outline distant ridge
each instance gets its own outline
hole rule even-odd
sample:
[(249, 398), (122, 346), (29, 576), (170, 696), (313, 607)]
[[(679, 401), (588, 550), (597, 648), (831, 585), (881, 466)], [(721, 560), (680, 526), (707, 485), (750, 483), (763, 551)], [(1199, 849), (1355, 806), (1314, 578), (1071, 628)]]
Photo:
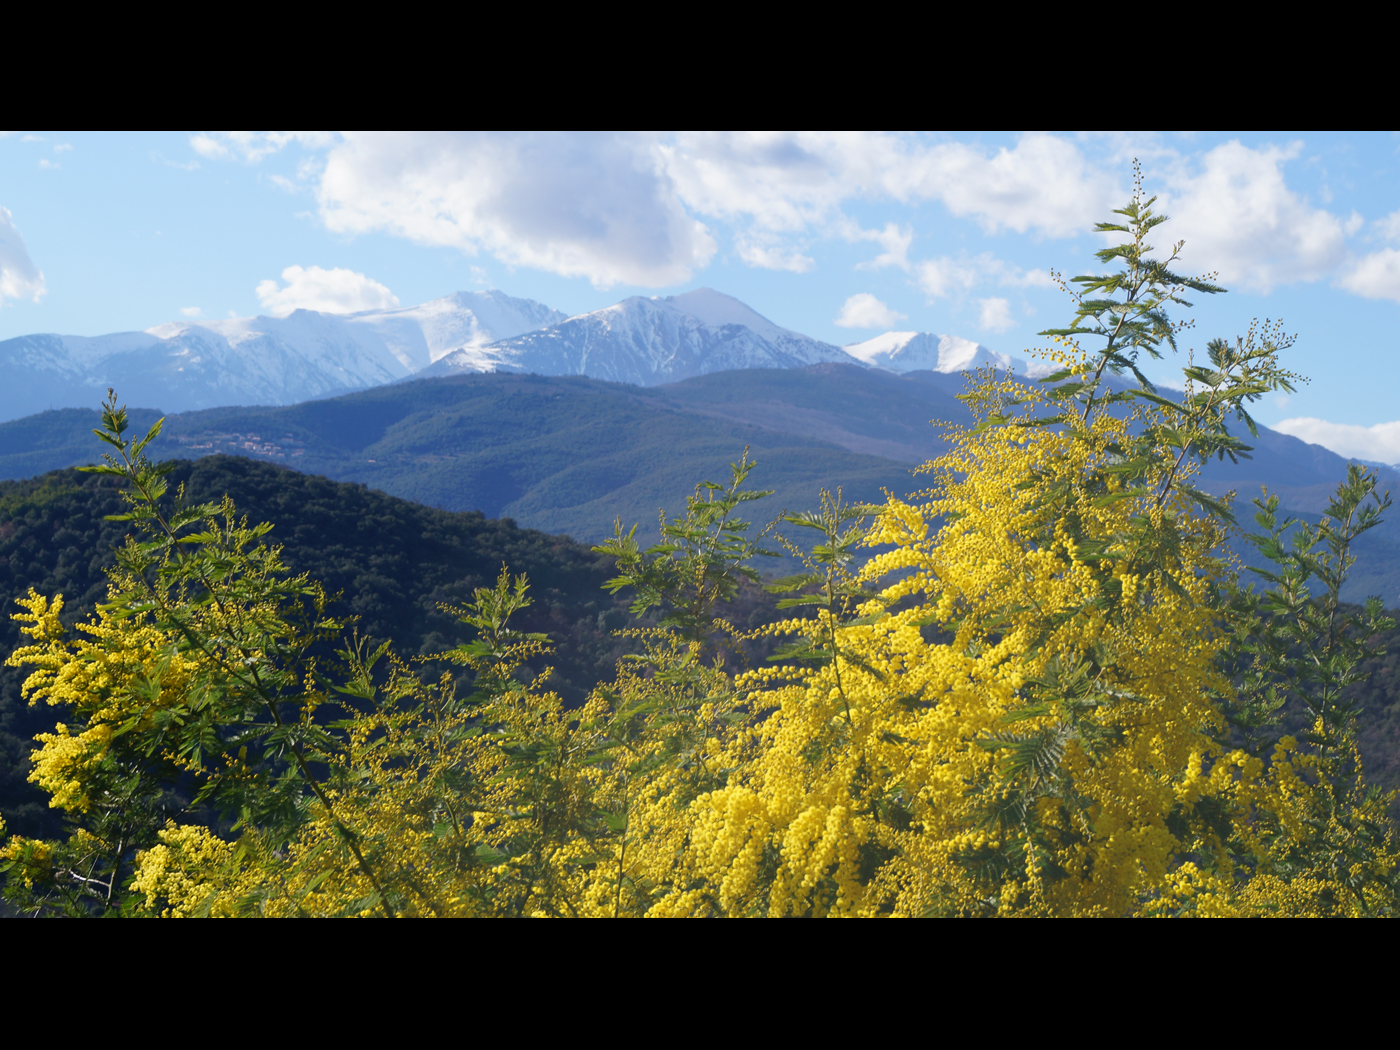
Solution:
[(87, 337), (40, 334), (0, 341), (0, 420), (22, 417), (47, 408), (92, 407), (111, 385), (130, 403), (156, 405), (171, 412), (238, 404), (290, 404), (385, 384), (412, 374), (454, 349), (479, 345), (563, 320), (567, 315), (538, 303), (494, 292), (461, 292), (408, 309), (337, 315), (299, 309), (287, 316), (169, 322), (144, 331)]
[(481, 348), (455, 351), (417, 374), (424, 377), (486, 371), (529, 372), (544, 375), (578, 375), (641, 386), (651, 386), (717, 372), (758, 368), (791, 368), (826, 362), (854, 363), (841, 348), (778, 326), (737, 299), (705, 287), (682, 295), (663, 298), (630, 297), (611, 307), (573, 317), (559, 323)]
[(541, 303), (495, 291), (458, 292), (416, 306), (339, 315), (301, 309), (282, 317), (180, 320), (141, 331), (87, 337), (41, 334), (0, 341), (0, 422), (51, 409), (90, 407), (112, 386), (126, 402), (179, 412), (237, 405), (290, 405), (413, 379), (499, 372), (588, 377), (646, 387), (729, 371), (801, 368), (816, 364), (848, 365), (902, 374), (922, 370), (948, 375), (988, 365), (1034, 376), (1045, 370), (955, 335), (895, 331), (843, 348), (777, 325), (735, 297), (703, 287), (674, 297), (631, 297), (606, 308), (570, 317)]
[[(754, 483), (780, 490), (772, 503), (797, 510), (816, 505), (821, 488), (844, 487), (848, 498), (878, 501), (884, 488), (902, 495), (924, 486), (909, 470), (946, 450), (941, 423), (966, 424), (972, 419), (957, 395), (964, 393), (966, 374), (916, 370), (900, 374), (856, 364), (824, 363), (799, 368), (747, 369), (692, 377), (678, 383), (641, 387), (576, 377), (476, 373), (397, 384), (287, 407), (224, 407), (169, 416), (156, 456), (235, 453), (374, 487), (447, 510), (476, 510), (593, 543), (608, 535), (618, 514), (653, 538), (656, 507), (681, 505), (699, 478), (721, 479), (747, 444), (761, 464)], [(1267, 487), (1290, 513), (1306, 517), (1322, 511), (1346, 471), (1346, 460), (1316, 445), (1260, 427), (1252, 459), (1206, 464), (1195, 484), (1218, 496), (1233, 491), (1240, 521), (1249, 522), (1251, 498)], [(0, 425), (0, 478), (20, 478), (97, 459), (96, 412), (91, 409), (44, 412)], [(1360, 540), (1348, 600), (1381, 593), (1388, 604), (1400, 604), (1400, 525), (1390, 521)], [(157, 417), (148, 409), (132, 409), (133, 429), (145, 428)], [(1400, 473), (1379, 467), (1383, 488), (1400, 489)]]

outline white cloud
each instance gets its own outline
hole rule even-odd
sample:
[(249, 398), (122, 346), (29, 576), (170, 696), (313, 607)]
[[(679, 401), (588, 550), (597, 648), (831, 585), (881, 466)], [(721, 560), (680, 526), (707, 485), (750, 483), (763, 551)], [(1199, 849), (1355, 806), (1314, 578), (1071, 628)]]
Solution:
[[(1254, 150), (1234, 140), (1206, 152), (1195, 175), (1179, 167), (1158, 207), (1173, 220), (1159, 229), (1163, 241), (1185, 240), (1181, 269), (1198, 272), (1217, 271), (1223, 284), (1267, 294), (1277, 285), (1316, 280), (1334, 270), (1345, 259), (1344, 222), (1326, 210), (1314, 208), (1286, 186), (1284, 164), (1300, 155), (1301, 142), (1286, 147), (1266, 146)], [(1164, 257), (1172, 244), (1160, 243), (1156, 246)]]
[(745, 262), (754, 267), (802, 273), (811, 271), (815, 264), (813, 259), (795, 250), (787, 251), (777, 248), (754, 245), (740, 246), (740, 256)]
[(881, 230), (864, 230), (854, 223), (850, 223), (850, 229), (844, 234), (848, 241), (875, 241), (885, 250), (873, 259), (858, 264), (856, 270), (878, 270), (892, 265), (907, 272), (912, 268), (907, 256), (914, 238), (913, 227), (901, 228), (891, 221)]
[(53, 151), (55, 154), (73, 150), (72, 144), (60, 143), (53, 146)]
[(895, 311), (870, 293), (859, 293), (848, 298), (843, 305), (840, 314), (834, 321), (837, 326), (855, 328), (891, 328), (899, 321), (904, 319), (908, 316)]
[[(1337, 280), (1338, 286), (1366, 298), (1400, 300), (1400, 252), (1393, 248), (1382, 248), (1356, 258)], [(1400, 243), (1400, 209), (1372, 224), (1378, 237), (1392, 243)]]
[[(335, 233), (385, 232), (421, 243), (489, 253), (511, 266), (524, 265), (566, 276), (584, 276), (601, 288), (622, 282), (655, 287), (679, 283), (709, 263), (718, 248), (706, 219), (732, 223), (735, 253), (750, 266), (804, 272), (816, 265), (800, 244), (814, 235), (873, 241), (883, 250), (861, 268), (909, 267), (913, 230), (890, 223), (881, 230), (862, 230), (840, 210), (846, 200), (941, 201), (956, 215), (972, 217), (989, 232), (1008, 230), (1058, 236), (1081, 233), (1118, 197), (1114, 178), (1095, 170), (1071, 139), (1028, 134), (1013, 147), (994, 150), (957, 143), (933, 143), (884, 133), (689, 133), (672, 136), (595, 134), (353, 134), (341, 135), (328, 145), (323, 168), (297, 176), (317, 179), (322, 221)], [(294, 140), (293, 133), (208, 133), (190, 139), (201, 156), (259, 161)], [(328, 141), (307, 136), (299, 140), (311, 147)]]
[(271, 174), (267, 177), (273, 184), (289, 193), (299, 193), (312, 185), (312, 180), (320, 175), (323, 165), (321, 158), (317, 155), (312, 155), (303, 158), (297, 165), (294, 178), (289, 178), (280, 174)]
[(921, 262), (916, 266), (916, 280), (919, 287), (932, 297), (946, 297), (958, 292), (966, 292), (984, 282), (1009, 287), (1051, 288), (1056, 287), (1048, 272), (1040, 269), (1024, 270), (989, 253), (983, 253), (975, 257), (955, 259), (946, 256)]
[(1359, 220), (1314, 207), (1287, 186), (1284, 169), (1301, 146), (1250, 148), (1231, 141), (1201, 154), (1184, 154), (1147, 140), (1085, 139), (1034, 132), (1003, 148), (885, 133), (713, 133), (649, 134), (210, 132), (190, 137), (198, 156), (257, 163), (297, 142), (307, 151), (295, 175), (270, 178), (279, 187), (315, 186), (322, 222), (335, 233), (379, 232), (570, 277), (583, 276), (600, 289), (623, 283), (659, 288), (684, 282), (718, 252), (714, 224), (723, 223), (735, 255), (751, 266), (805, 273), (816, 265), (809, 246), (815, 239), (835, 237), (878, 244), (880, 251), (860, 269), (901, 268), (936, 297), (990, 282), (1005, 287), (1049, 287), (1048, 274), (967, 259), (910, 262), (913, 229), (894, 222), (865, 231), (843, 210), (852, 202), (935, 203), (993, 233), (1069, 238), (1086, 232), (1126, 197), (1120, 154), (1148, 152), (1165, 187), (1160, 207), (1174, 219), (1162, 237), (1187, 240), (1183, 269), (1220, 272), (1223, 283), (1259, 292), (1332, 274), (1346, 261), (1345, 240)]
[(910, 156), (908, 163), (890, 171), (886, 184), (896, 199), (927, 198), (939, 199), (955, 215), (973, 217), (990, 234), (1006, 229), (1021, 233), (1032, 231), (1057, 238), (1085, 233), (1121, 193), (1113, 176), (1095, 169), (1072, 141), (1047, 134), (1027, 134), (1011, 150), (1004, 147), (991, 154), (977, 147), (960, 143), (943, 144)]
[(1014, 147), (993, 151), (961, 143), (924, 144), (904, 136), (882, 133), (694, 133), (656, 144), (660, 164), (687, 205), (701, 215), (732, 220), (749, 220), (763, 229), (793, 231), (834, 218), (842, 201), (852, 198), (883, 198), (906, 202), (938, 199), (955, 215), (972, 217), (991, 233), (1004, 229), (1066, 237), (1085, 231), (1117, 195), (1115, 180), (1093, 168), (1073, 141), (1044, 134), (1025, 135)]
[(333, 133), (320, 131), (287, 131), (273, 132), (226, 131), (199, 133), (191, 136), (190, 145), (197, 153), (208, 159), (236, 159), (253, 164), (295, 142), (307, 148), (324, 148), (333, 144), (336, 137)]
[(187, 307), (181, 308), (179, 312), (184, 316), (192, 318), (200, 316), (202, 313), (202, 308), (197, 306)]
[(1003, 298), (985, 298), (977, 300), (980, 306), (979, 327), (985, 330), (997, 333), (1004, 332), (1015, 326), (1016, 322), (1011, 315), (1009, 302)]
[(46, 158), (41, 158), (38, 162), (38, 168), (45, 170), (61, 170), (61, 165)]
[(0, 306), (7, 299), (26, 299), (38, 304), (47, 291), (44, 275), (33, 263), (28, 254), (23, 238), (14, 224), (11, 212), (6, 208), (0, 206)]
[(274, 316), (285, 317), (298, 308), (331, 313), (346, 313), (374, 309), (387, 309), (400, 306), (399, 301), (386, 286), (360, 273), (340, 268), (327, 270), (317, 266), (306, 268), (291, 265), (282, 272), (282, 279), (288, 283), (280, 289), (274, 280), (264, 280), (257, 285), (256, 291), (260, 304)]
[(332, 231), (344, 233), (386, 232), (428, 245), (456, 247), (472, 255), (483, 249), (509, 265), (525, 265), (565, 276), (584, 276), (601, 289), (620, 282), (662, 287), (683, 281), (712, 258), (717, 246), (704, 225), (690, 217), (659, 168), (649, 139), (633, 136), (573, 134), (409, 134), (350, 134), (328, 153), (318, 192), (322, 218)]
[(946, 297), (960, 291), (967, 291), (974, 287), (980, 279), (980, 271), (976, 265), (965, 260), (960, 261), (946, 256), (921, 262), (916, 269), (916, 277), (919, 287), (931, 297)]
[(1336, 282), (1347, 290), (1364, 297), (1376, 299), (1389, 299), (1400, 302), (1400, 251), (1393, 248), (1384, 248), (1361, 257)]
[(1400, 209), (1373, 224), (1382, 238), (1393, 243), (1400, 242)]
[(1284, 419), (1273, 427), (1277, 431), (1297, 437), (1310, 443), (1321, 445), (1342, 456), (1395, 464), (1400, 462), (1400, 421), (1379, 424), (1369, 427), (1346, 424), (1338, 424), (1310, 417)]

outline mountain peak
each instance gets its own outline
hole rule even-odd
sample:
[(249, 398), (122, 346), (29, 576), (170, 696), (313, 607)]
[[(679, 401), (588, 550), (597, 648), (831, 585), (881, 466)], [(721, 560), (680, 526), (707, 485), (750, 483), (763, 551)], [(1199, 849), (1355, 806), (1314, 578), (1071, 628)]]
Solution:
[(862, 342), (846, 345), (843, 349), (853, 357), (871, 366), (899, 373), (921, 370), (949, 373), (967, 371), (986, 366), (1002, 369), (1013, 369), (1022, 375), (1033, 376), (1047, 374), (1051, 370), (1042, 362), (1032, 362), (990, 349), (973, 341), (959, 336), (928, 333), (891, 331)]
[(349, 318), (354, 324), (367, 326), (377, 332), (406, 366), (417, 372), (459, 349), (477, 350), (491, 343), (563, 321), (568, 315), (533, 300), (515, 298), (495, 289), (486, 291), (461, 291), (411, 307), (362, 312)]
[(671, 304), (676, 308), (710, 326), (717, 327), (734, 324), (743, 325), (758, 334), (770, 339), (778, 336), (796, 334), (775, 324), (738, 299), (707, 287), (668, 297), (663, 301)]
[(706, 287), (668, 298), (632, 296), (608, 307), (576, 316), (554, 325), (482, 347), (461, 349), (436, 362), (422, 375), (441, 375), (464, 371), (525, 371), (548, 375), (586, 375), (604, 380), (649, 386), (715, 372), (756, 368), (794, 368), (827, 361), (853, 362), (840, 348), (777, 326), (737, 299)]

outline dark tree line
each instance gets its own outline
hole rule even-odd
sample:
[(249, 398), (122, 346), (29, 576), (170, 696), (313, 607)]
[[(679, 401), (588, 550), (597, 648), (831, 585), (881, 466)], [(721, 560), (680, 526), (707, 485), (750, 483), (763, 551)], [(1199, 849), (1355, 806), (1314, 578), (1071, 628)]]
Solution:
[[(611, 561), (578, 543), (472, 513), (445, 512), (391, 497), (360, 485), (339, 483), (242, 458), (218, 456), (180, 464), (171, 476), (172, 485), (186, 484), (192, 501), (218, 501), (226, 492), (251, 522), (273, 521), (272, 541), (283, 545), (285, 562), (342, 595), (334, 608), (343, 616), (354, 616), (361, 635), (392, 640), (404, 656), (433, 654), (460, 641), (460, 624), (437, 606), (470, 598), (475, 587), (490, 586), (504, 564), (529, 577), (535, 602), (521, 617), (521, 628), (549, 634), (556, 651), (547, 661), (555, 670), (549, 685), (571, 704), (580, 703), (593, 683), (610, 676), (622, 642), (610, 633), (627, 623), (625, 599), (610, 597), (601, 586), (612, 573)], [(123, 542), (128, 523), (103, 520), (124, 510), (114, 479), (64, 470), (26, 481), (0, 483), (0, 598), (6, 613), (0, 620), (0, 654), (8, 655), (22, 638), (10, 614), (30, 587), (46, 595), (64, 595), (63, 622), (70, 626), (88, 617), (105, 595), (112, 549)], [(0, 808), (11, 831), (34, 836), (56, 834), (61, 823), (42, 793), (26, 782), (33, 733), (51, 730), (63, 713), (47, 707), (29, 708), (20, 697), (25, 669), (0, 666)]]

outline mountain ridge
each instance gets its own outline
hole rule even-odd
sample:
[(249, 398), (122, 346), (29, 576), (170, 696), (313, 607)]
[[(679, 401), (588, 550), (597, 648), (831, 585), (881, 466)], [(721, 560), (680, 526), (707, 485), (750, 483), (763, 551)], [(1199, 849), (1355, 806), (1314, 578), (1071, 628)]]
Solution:
[(606, 381), (651, 386), (716, 372), (758, 368), (791, 368), (823, 362), (852, 362), (841, 348), (780, 327), (736, 299), (708, 288), (666, 298), (633, 296), (606, 308), (570, 317), (565, 321), (479, 348), (454, 351), (416, 374), (415, 378), (491, 370), (556, 375), (585, 375)]
[(534, 301), (515, 299), (498, 292), (458, 293), (414, 307), (340, 315), (297, 309), (286, 316), (172, 321), (141, 331), (91, 337), (38, 334), (0, 341), (0, 371), (8, 380), (0, 389), (0, 420), (29, 416), (38, 407), (78, 407), (98, 400), (110, 385), (132, 401), (180, 412), (242, 403), (293, 404), (393, 382), (406, 377), (460, 345), (475, 345), (563, 319), (566, 315)]
[[(643, 387), (582, 378), (480, 372), (392, 385), (291, 406), (223, 407), (170, 416), (157, 456), (232, 453), (289, 465), (303, 472), (366, 484), (431, 506), (513, 517), (524, 525), (595, 542), (610, 534), (614, 516), (641, 523), (645, 536), (655, 531), (655, 508), (678, 505), (700, 479), (722, 480), (747, 444), (761, 463), (754, 484), (780, 490), (772, 502), (801, 510), (816, 505), (822, 488), (845, 487), (848, 497), (879, 502), (886, 488), (899, 496), (922, 487), (910, 471), (945, 450), (939, 423), (966, 424), (971, 418), (961, 401), (965, 375), (920, 371), (897, 374), (852, 364), (825, 363), (793, 369), (755, 369), (700, 375), (672, 384)], [(1236, 492), (1236, 514), (1250, 521), (1250, 499), (1266, 486), (1295, 515), (1316, 518), (1345, 474), (1347, 461), (1325, 449), (1261, 427), (1252, 460), (1209, 463), (1196, 483), (1214, 495)], [(97, 420), (93, 410), (61, 410), (0, 424), (0, 478), (17, 478), (95, 460), (100, 450), (90, 432)], [(1381, 592), (1392, 605), (1400, 601), (1400, 527), (1389, 521), (1358, 544), (1369, 552), (1355, 579), (1354, 596)], [(1381, 468), (1382, 488), (1400, 489), (1400, 473)], [(157, 413), (133, 409), (133, 428), (148, 426)]]
[(1046, 364), (991, 350), (975, 341), (952, 335), (940, 335), (932, 333), (890, 331), (863, 342), (844, 345), (843, 349), (862, 363), (898, 373), (927, 370), (944, 374), (969, 371), (984, 367), (1015, 371), (1018, 375), (1034, 377), (1050, 374), (1053, 369)]
[(0, 369), (9, 381), (0, 389), (0, 421), (24, 417), (42, 408), (82, 407), (113, 386), (131, 401), (177, 412), (242, 404), (289, 405), (418, 378), (495, 371), (585, 376), (643, 386), (660, 385), (699, 375), (745, 369), (799, 368), (820, 363), (875, 367), (896, 373), (929, 368), (946, 373), (989, 365), (1036, 375), (1033, 366), (958, 336), (892, 332), (846, 349), (782, 327), (736, 298), (706, 287), (677, 295), (627, 298), (611, 306), (570, 317), (544, 304), (494, 291), (456, 292), (416, 306), (339, 314), (296, 309), (278, 317), (173, 320), (142, 331), (87, 337), (41, 333), (0, 341)]

